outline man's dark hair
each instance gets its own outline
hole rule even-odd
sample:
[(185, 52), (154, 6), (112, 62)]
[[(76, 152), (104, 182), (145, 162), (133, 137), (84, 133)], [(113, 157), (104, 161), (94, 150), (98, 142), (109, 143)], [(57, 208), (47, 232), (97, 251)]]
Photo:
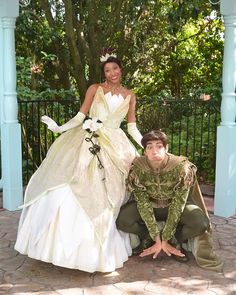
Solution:
[(145, 150), (146, 149), (147, 143), (150, 141), (157, 140), (161, 141), (164, 147), (166, 148), (167, 144), (168, 144), (168, 140), (167, 135), (163, 132), (159, 130), (153, 130), (143, 135), (141, 142), (141, 143)]
[(102, 62), (101, 67), (101, 75), (103, 80), (105, 77), (104, 68), (107, 63), (111, 63), (111, 62), (115, 63), (121, 68), (122, 68), (122, 64), (120, 60), (117, 58), (113, 56), (110, 56), (106, 61)]

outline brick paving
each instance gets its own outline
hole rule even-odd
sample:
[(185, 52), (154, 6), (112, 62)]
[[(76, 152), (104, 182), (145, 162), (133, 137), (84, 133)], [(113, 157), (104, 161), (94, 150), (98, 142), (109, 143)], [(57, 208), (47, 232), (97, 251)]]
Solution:
[(153, 294), (166, 295), (172, 294), (221, 295), (236, 295), (236, 218), (234, 217), (225, 219), (211, 215), (211, 219), (214, 231), (214, 241), (216, 252), (224, 259), (224, 266), (222, 274), (198, 268), (192, 256), (188, 263), (180, 263), (169, 257), (163, 255), (155, 261), (150, 257), (143, 258), (132, 257), (125, 263), (123, 268), (117, 270), (111, 273), (95, 273), (91, 274), (76, 270), (63, 268), (29, 258), (18, 253), (14, 250), (14, 246), (20, 212), (10, 212), (1, 208), (0, 213), (0, 294), (7, 294), (28, 295), (32, 294), (41, 295), (133, 295), (149, 295)]

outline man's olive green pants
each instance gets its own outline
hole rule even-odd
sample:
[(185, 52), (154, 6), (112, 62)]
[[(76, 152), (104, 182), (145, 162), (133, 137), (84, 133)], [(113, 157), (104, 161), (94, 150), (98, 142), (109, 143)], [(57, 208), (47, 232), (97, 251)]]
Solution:
[[(199, 207), (193, 204), (188, 202), (185, 207), (175, 232), (175, 237), (179, 243), (183, 243), (188, 239), (199, 235), (205, 232), (205, 231), (209, 226), (209, 219)], [(141, 240), (147, 238), (149, 235), (148, 230), (140, 215), (136, 205), (136, 201), (131, 201), (126, 204), (122, 206), (116, 222), (118, 229), (125, 232), (134, 234), (138, 235)], [(168, 207), (164, 208), (153, 208), (154, 215), (157, 221), (166, 221), (168, 214)]]

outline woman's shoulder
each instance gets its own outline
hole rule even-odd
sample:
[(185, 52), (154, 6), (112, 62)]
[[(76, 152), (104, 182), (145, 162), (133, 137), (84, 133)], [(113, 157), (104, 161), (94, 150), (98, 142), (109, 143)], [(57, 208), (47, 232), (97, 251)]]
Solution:
[(130, 102), (135, 101), (135, 95), (133, 91), (127, 88), (123, 87), (123, 96), (125, 97), (130, 96), (130, 101), (132, 101)]
[(91, 84), (88, 88), (87, 91), (94, 92), (96, 92), (99, 86), (102, 86), (98, 83), (93, 83), (95, 84)]
[(134, 92), (131, 90), (125, 87), (123, 87), (123, 90), (126, 94), (126, 96), (131, 95), (131, 96), (135, 96)]
[(104, 94), (108, 92), (104, 84), (105, 83), (95, 83), (91, 85), (88, 89), (89, 90), (90, 88), (92, 92), (93, 90), (94, 94), (95, 94), (99, 88), (103, 91)]
[(93, 98), (96, 94), (99, 88), (99, 85), (101, 88), (101, 85), (97, 83), (98, 84), (91, 84), (88, 88), (86, 92), (86, 97), (88, 97)]

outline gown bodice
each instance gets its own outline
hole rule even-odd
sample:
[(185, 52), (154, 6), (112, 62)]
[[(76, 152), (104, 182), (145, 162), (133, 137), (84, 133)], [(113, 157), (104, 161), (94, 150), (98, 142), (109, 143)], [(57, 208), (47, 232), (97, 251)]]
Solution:
[(105, 94), (101, 86), (99, 86), (96, 93), (92, 104), (90, 109), (89, 116), (91, 117), (95, 117), (101, 120), (102, 121), (104, 126), (108, 128), (119, 128), (121, 123), (124, 119), (129, 109), (130, 95), (128, 95), (125, 99), (121, 94), (117, 95), (113, 95), (109, 92)]

